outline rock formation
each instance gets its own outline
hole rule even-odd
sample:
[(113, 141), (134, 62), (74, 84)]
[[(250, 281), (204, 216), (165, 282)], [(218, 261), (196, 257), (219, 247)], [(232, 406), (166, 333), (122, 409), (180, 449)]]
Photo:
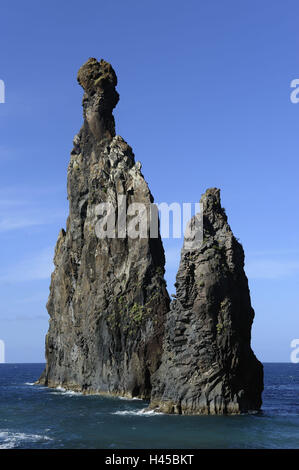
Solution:
[(163, 276), (165, 263), (164, 252), (160, 237), (131, 239), (121, 229), (114, 238), (99, 238), (95, 232), (98, 203), (110, 203), (120, 212), (123, 206), (118, 205), (119, 194), (127, 206), (135, 202), (142, 203), (148, 208), (154, 200), (140, 170), (140, 162), (135, 163), (131, 147), (119, 136), (115, 136), (115, 124), (112, 112), (119, 99), (116, 74), (110, 64), (102, 60), (90, 59), (78, 71), (78, 81), (84, 90), (83, 103), (84, 124), (75, 139), (68, 170), (68, 186), (69, 214), (66, 231), (61, 230), (56, 246), (54, 259), (55, 269), (51, 279), (50, 294), (47, 306), (50, 317), (49, 331), (46, 337), (46, 368), (38, 383), (54, 387), (59, 386), (88, 393), (104, 392), (115, 394), (148, 398), (151, 390), (151, 376), (160, 364), (165, 315), (169, 308), (169, 298)]
[(225, 211), (221, 206), (219, 189), (208, 189), (202, 198), (203, 226), (203, 242), (199, 249), (182, 249), (180, 264), (176, 280), (176, 298), (172, 301), (166, 322), (163, 354), (160, 368), (152, 378), (152, 394), (150, 407), (169, 413), (196, 414), (236, 414), (260, 409), (263, 386), (263, 367), (256, 358), (250, 346), (252, 325), (254, 314), (251, 304), (248, 283), (244, 270), (244, 253), (241, 245), (234, 236), (227, 221)]
[[(69, 215), (66, 230), (61, 229), (56, 246), (49, 298), (47, 306), (50, 317), (49, 328), (46, 338), (46, 367), (38, 383), (53, 387), (61, 386), (86, 393), (107, 393), (151, 399), (150, 407), (171, 413), (195, 414), (220, 413), (237, 413), (260, 409), (263, 384), (263, 370), (250, 348), (251, 327), (254, 315), (251, 305), (247, 279), (244, 270), (244, 252), (229, 227), (218, 189), (209, 189), (203, 197), (203, 243), (197, 248), (184, 245), (176, 283), (177, 295), (170, 308), (164, 275), (165, 258), (159, 230), (155, 239), (148, 236), (150, 225), (148, 216), (145, 228), (147, 236), (132, 238), (116, 220), (108, 218), (110, 207), (116, 208), (116, 219), (131, 223), (132, 217), (123, 212), (123, 206), (128, 207), (135, 203), (142, 203), (149, 215), (153, 198), (141, 172), (141, 164), (135, 161), (131, 147), (119, 136), (115, 135), (115, 124), (112, 112), (119, 99), (116, 89), (117, 79), (112, 66), (103, 60), (89, 59), (78, 71), (78, 81), (84, 90), (83, 103), (84, 124), (75, 139), (68, 170)], [(108, 226), (115, 236), (102, 237)], [(106, 211), (100, 212), (99, 205), (107, 204)], [(100, 219), (102, 223), (100, 235), (96, 230)]]

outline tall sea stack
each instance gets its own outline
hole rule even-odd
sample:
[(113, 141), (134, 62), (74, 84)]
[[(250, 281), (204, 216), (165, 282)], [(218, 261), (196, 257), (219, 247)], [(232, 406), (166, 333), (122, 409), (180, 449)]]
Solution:
[(160, 367), (152, 379), (152, 394), (150, 406), (164, 412), (186, 414), (235, 414), (260, 410), (263, 387), (263, 368), (251, 349), (251, 330), (254, 314), (251, 304), (247, 278), (244, 271), (244, 252), (241, 245), (234, 236), (228, 223), (225, 211), (221, 206), (219, 189), (211, 188), (201, 197), (203, 241), (198, 249), (182, 248), (180, 264), (176, 280), (176, 297), (167, 316), (164, 343), (164, 351)]
[[(54, 259), (55, 269), (51, 279), (50, 294), (47, 306), (50, 317), (49, 331), (46, 337), (46, 369), (38, 382), (53, 387), (59, 386), (88, 393), (104, 392), (122, 395), (149, 398), (151, 390), (151, 376), (160, 364), (165, 315), (169, 308), (169, 299), (164, 278), (165, 257), (160, 237), (132, 239), (125, 234), (116, 232), (115, 238), (99, 238), (96, 233), (97, 208), (100, 203), (109, 203), (119, 211), (133, 203), (142, 203), (148, 208), (154, 200), (141, 172), (141, 164), (135, 161), (131, 147), (119, 136), (115, 136), (115, 124), (112, 112), (120, 97), (116, 91), (117, 77), (111, 65), (103, 60), (99, 62), (92, 57), (78, 71), (78, 81), (84, 90), (83, 103), (84, 124), (75, 139), (68, 170), (68, 186), (69, 214), (66, 231), (61, 230), (56, 246)], [(122, 206), (118, 203), (121, 196)]]
[[(52, 275), (49, 298), (47, 306), (50, 318), (49, 329), (46, 338), (46, 367), (38, 383), (53, 387), (60, 386), (85, 393), (104, 393), (149, 399), (151, 408), (170, 413), (197, 414), (232, 414), (258, 410), (261, 405), (261, 395), (263, 388), (263, 368), (250, 349), (251, 329), (254, 313), (251, 305), (248, 283), (244, 270), (244, 251), (228, 225), (226, 214), (220, 203), (220, 190), (209, 188), (202, 198), (203, 230), (203, 242), (196, 247), (184, 243), (176, 284), (176, 298), (170, 303), (164, 278), (165, 257), (158, 226), (150, 236), (153, 197), (141, 172), (141, 164), (135, 161), (131, 147), (119, 136), (115, 135), (115, 124), (112, 112), (119, 99), (116, 74), (109, 63), (91, 58), (78, 71), (78, 82), (84, 89), (83, 104), (84, 124), (75, 139), (68, 170), (69, 215), (65, 229), (60, 231), (56, 246), (54, 259), (55, 269)], [(137, 230), (134, 220), (134, 212), (125, 211), (134, 204), (143, 204), (146, 230), (140, 237), (140, 221)], [(138, 236), (133, 238), (126, 230), (132, 221)], [(110, 207), (115, 208), (114, 219), (110, 217)], [(108, 237), (102, 236), (104, 231), (109, 232)]]

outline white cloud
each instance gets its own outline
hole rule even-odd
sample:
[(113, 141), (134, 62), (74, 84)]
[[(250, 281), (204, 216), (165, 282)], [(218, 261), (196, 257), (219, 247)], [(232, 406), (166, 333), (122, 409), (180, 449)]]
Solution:
[(21, 315), (14, 315), (10, 316), (0, 317), (0, 321), (3, 322), (19, 322), (26, 321), (48, 320), (48, 316), (46, 312), (45, 313), (44, 315), (39, 314), (33, 315), (25, 315), (27, 314)]
[(277, 259), (261, 258), (263, 259), (249, 259), (246, 263), (246, 272), (248, 277), (254, 279), (280, 279), (299, 274), (299, 260)]
[(7, 199), (0, 199), (0, 205), (1, 211), (6, 208), (16, 207), (19, 206), (23, 206), (29, 203), (28, 202), (28, 201), (23, 200), (19, 200), (9, 199), (5, 198)]
[(16, 188), (12, 187), (0, 189), (0, 233), (16, 230), (19, 230), (31, 227), (49, 224), (66, 218), (66, 209), (53, 210), (51, 199), (50, 202), (46, 199), (57, 193), (58, 188)]
[(247, 252), (247, 256), (250, 257), (272, 257), (287, 256), (291, 255), (292, 257), (298, 255), (299, 255), (299, 250), (295, 249), (285, 249), (283, 250), (267, 250), (255, 251), (251, 251)]
[(31, 256), (32, 257), (27, 257), (20, 261), (16, 264), (11, 266), (5, 271), (0, 272), (0, 282), (9, 282), (13, 283), (18, 282), (34, 281), (38, 280), (49, 279), (54, 267), (52, 262), (54, 251), (52, 247), (44, 250)]
[(18, 304), (28, 304), (44, 302), (48, 297), (48, 290), (44, 291), (46, 292), (39, 292), (34, 295), (28, 296), (30, 297), (25, 297), (20, 299), (16, 299), (15, 302)]
[(45, 222), (44, 216), (39, 219), (21, 218), (20, 219), (17, 215), (15, 218), (8, 218), (0, 219), (0, 233), (3, 232), (11, 231), (39, 225), (43, 225)]
[(27, 202), (31, 201), (35, 201), (35, 198), (39, 197), (48, 196), (55, 194), (59, 191), (65, 190), (64, 186), (44, 186), (40, 187), (36, 186), (26, 186), (14, 185), (16, 186), (11, 186), (0, 188), (0, 200), (4, 200), (15, 201), (19, 203), (24, 202), (24, 198)]

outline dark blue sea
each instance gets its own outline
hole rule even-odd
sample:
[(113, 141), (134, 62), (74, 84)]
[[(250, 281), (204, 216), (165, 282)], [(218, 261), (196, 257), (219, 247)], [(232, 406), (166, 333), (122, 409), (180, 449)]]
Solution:
[(68, 448), (124, 449), (153, 448), (192, 448), (196, 449), (209, 448), (255, 448), (299, 448), (299, 364), (267, 363), (265, 367), (265, 386), (262, 411), (259, 415), (228, 416), (170, 416), (146, 411), (147, 403), (141, 400), (131, 400), (98, 396), (85, 396), (75, 393), (32, 385), (43, 370), (44, 364), (0, 364), (0, 449), (11, 448), (33, 449)]

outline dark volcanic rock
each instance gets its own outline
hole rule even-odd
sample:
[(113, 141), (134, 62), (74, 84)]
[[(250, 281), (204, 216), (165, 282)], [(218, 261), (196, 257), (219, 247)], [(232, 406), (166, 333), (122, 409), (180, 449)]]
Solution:
[(60, 386), (89, 393), (105, 392), (131, 396), (150, 397), (151, 377), (160, 364), (165, 315), (169, 308), (169, 300), (163, 275), (165, 260), (161, 239), (118, 237), (101, 239), (96, 236), (95, 227), (97, 220), (97, 205), (102, 202), (111, 202), (116, 208), (118, 195), (123, 195), (127, 205), (137, 202), (149, 207), (153, 198), (140, 170), (140, 162), (135, 163), (131, 147), (119, 136), (115, 136), (115, 125), (112, 111), (120, 98), (115, 88), (118, 79), (111, 65), (102, 60), (90, 59), (79, 69), (78, 80), (84, 90), (83, 104), (84, 122), (79, 134), (75, 136), (68, 172), (68, 186), (69, 214), (66, 231), (60, 230), (55, 252), (55, 270), (52, 275), (49, 300), (47, 306), (50, 317), (49, 331), (46, 337), (46, 368), (39, 382), (49, 386)]
[[(244, 270), (244, 252), (228, 225), (225, 212), (220, 203), (219, 189), (209, 189), (202, 198), (203, 208), (203, 243), (195, 249), (184, 243), (176, 285), (176, 294), (169, 311), (169, 300), (164, 279), (164, 252), (160, 236), (156, 238), (144, 237), (130, 238), (115, 220), (112, 227), (116, 229), (114, 238), (100, 238), (96, 228), (99, 221), (99, 203), (109, 203), (117, 209), (116, 217), (123, 217), (123, 205), (119, 205), (119, 197), (127, 207), (134, 203), (143, 203), (148, 215), (153, 198), (141, 172), (141, 164), (135, 161), (131, 147), (119, 136), (115, 136), (115, 124), (112, 112), (120, 97), (116, 91), (117, 77), (111, 65), (102, 60), (90, 59), (79, 69), (78, 80), (84, 90), (83, 103), (84, 124), (75, 139), (68, 171), (69, 216), (66, 229), (59, 234), (54, 257), (55, 269), (52, 275), (49, 300), (47, 306), (50, 317), (49, 331), (46, 337), (46, 368), (38, 383), (54, 387), (59, 386), (88, 393), (106, 393), (151, 398), (151, 407), (172, 413), (196, 414), (219, 413), (237, 413), (260, 409), (263, 386), (263, 369), (250, 348), (251, 330), (254, 312), (251, 306), (247, 279)], [(125, 217), (127, 222), (133, 221), (130, 217)]]
[(244, 272), (244, 255), (243, 248), (234, 236), (227, 222), (227, 217), (220, 203), (220, 189), (210, 189), (202, 196), (203, 224), (203, 242), (199, 249), (182, 249), (180, 265), (176, 280), (176, 298), (171, 304), (165, 328), (164, 350), (161, 366), (152, 379), (153, 388), (150, 407), (169, 413), (198, 414), (208, 414), (239, 413), (259, 409), (261, 405), (261, 396), (263, 388), (263, 367), (256, 358), (250, 346), (252, 325), (254, 314), (251, 304), (247, 278)]

